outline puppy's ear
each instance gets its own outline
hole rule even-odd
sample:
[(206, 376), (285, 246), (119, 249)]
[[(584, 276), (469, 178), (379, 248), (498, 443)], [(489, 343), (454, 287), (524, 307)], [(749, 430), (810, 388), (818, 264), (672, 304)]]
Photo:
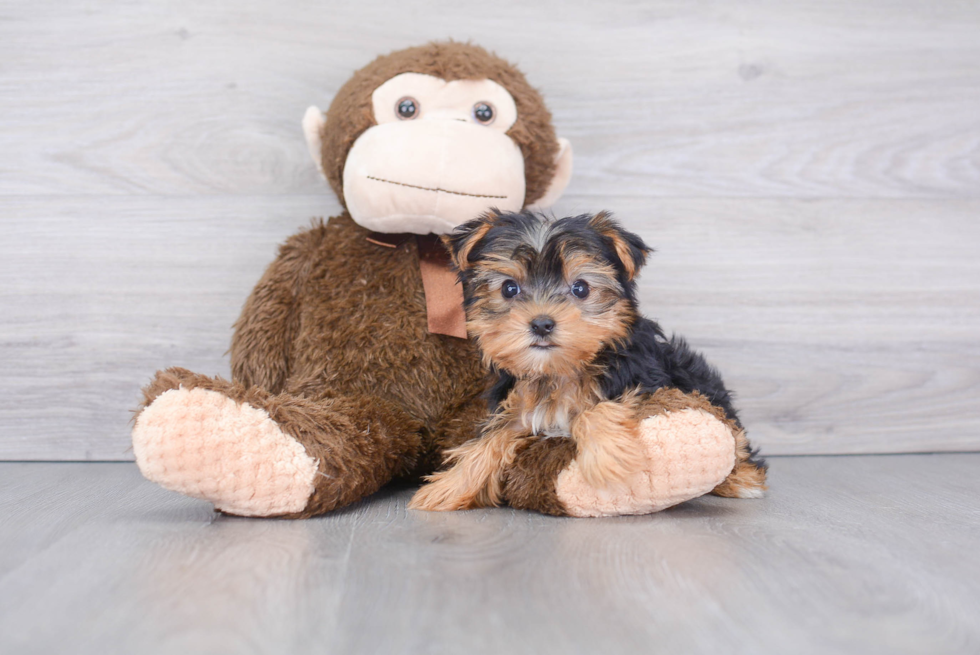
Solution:
[(624, 230), (618, 222), (614, 220), (610, 213), (603, 211), (595, 215), (589, 222), (589, 226), (611, 245), (623, 268), (627, 281), (632, 281), (645, 263), (648, 254), (653, 252), (638, 235)]
[(501, 214), (497, 209), (490, 209), (489, 211), (477, 218), (457, 226), (452, 233), (442, 236), (442, 240), (449, 251), (452, 261), (457, 270), (465, 272), (471, 265), (469, 258), (474, 248), (487, 234)]

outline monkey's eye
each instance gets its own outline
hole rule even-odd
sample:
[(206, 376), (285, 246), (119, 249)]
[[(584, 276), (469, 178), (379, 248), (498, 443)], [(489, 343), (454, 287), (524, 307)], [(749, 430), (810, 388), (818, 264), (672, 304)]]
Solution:
[(522, 290), (516, 281), (510, 279), (503, 282), (501, 289), (501, 296), (506, 299), (511, 299), (518, 295)]
[(587, 298), (590, 292), (590, 288), (587, 282), (583, 280), (577, 280), (571, 284), (571, 292), (576, 298), (583, 299)]
[(493, 122), (495, 115), (494, 109), (492, 105), (486, 102), (479, 102), (473, 106), (473, 115), (476, 121), (482, 124), (487, 125)]
[(418, 112), (419, 108), (418, 102), (413, 98), (409, 97), (401, 98), (396, 105), (396, 113), (400, 119), (407, 120), (415, 118)]

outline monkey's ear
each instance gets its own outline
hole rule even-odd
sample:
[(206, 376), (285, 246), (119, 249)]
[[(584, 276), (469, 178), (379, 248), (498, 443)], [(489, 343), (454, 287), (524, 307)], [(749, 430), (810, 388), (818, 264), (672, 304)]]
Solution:
[(309, 152), (317, 168), (321, 174), (325, 176), (322, 161), (322, 140), (323, 128), (326, 122), (325, 115), (317, 106), (310, 106), (306, 111), (302, 121), (302, 125)]
[(499, 210), (492, 208), (481, 216), (458, 226), (450, 233), (441, 237), (443, 242), (449, 251), (452, 261), (456, 269), (462, 272), (471, 267), (469, 259), (474, 248), (487, 234), (501, 215)]
[(645, 263), (647, 255), (653, 251), (638, 235), (627, 231), (607, 212), (601, 211), (589, 221), (589, 226), (611, 245), (617, 257), (621, 262), (627, 281), (632, 281)]
[(558, 138), (559, 150), (555, 158), (555, 172), (544, 195), (526, 208), (530, 210), (541, 210), (552, 206), (560, 197), (569, 183), (572, 174), (573, 164), (573, 154), (570, 142), (563, 138)]

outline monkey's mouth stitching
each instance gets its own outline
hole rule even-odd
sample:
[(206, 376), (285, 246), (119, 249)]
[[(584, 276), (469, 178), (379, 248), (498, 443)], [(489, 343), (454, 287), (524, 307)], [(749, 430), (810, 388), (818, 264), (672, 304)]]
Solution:
[(497, 199), (506, 199), (508, 196), (493, 195), (475, 194), (449, 190), (438, 188), (432, 188), (415, 185), (389, 180), (368, 175), (367, 178), (372, 180), (411, 188), (436, 192), (441, 192), (456, 195), (480, 198)]

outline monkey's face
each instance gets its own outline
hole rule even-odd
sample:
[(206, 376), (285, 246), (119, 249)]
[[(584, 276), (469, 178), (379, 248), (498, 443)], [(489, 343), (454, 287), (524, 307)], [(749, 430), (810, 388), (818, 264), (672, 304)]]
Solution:
[(572, 172), (572, 150), (567, 140), (557, 137), (543, 99), (514, 66), (477, 45), (438, 41), (381, 56), (358, 71), (339, 89), (326, 114), (316, 107), (308, 108), (303, 119), (303, 128), (313, 160), (356, 222), (375, 231), (393, 233), (406, 232), (443, 234), (492, 208), (504, 211), (547, 208), (555, 203), (567, 185)]
[(488, 79), (447, 81), (428, 75), (404, 72), (381, 85), (371, 94), (375, 124), (358, 137), (348, 154), (343, 173), (343, 193), (350, 215), (362, 226), (381, 232), (447, 233), (460, 224), (493, 207), (514, 212), (524, 206), (525, 193), (524, 159), (520, 149), (506, 133), (518, 119), (514, 99), (504, 87)]

